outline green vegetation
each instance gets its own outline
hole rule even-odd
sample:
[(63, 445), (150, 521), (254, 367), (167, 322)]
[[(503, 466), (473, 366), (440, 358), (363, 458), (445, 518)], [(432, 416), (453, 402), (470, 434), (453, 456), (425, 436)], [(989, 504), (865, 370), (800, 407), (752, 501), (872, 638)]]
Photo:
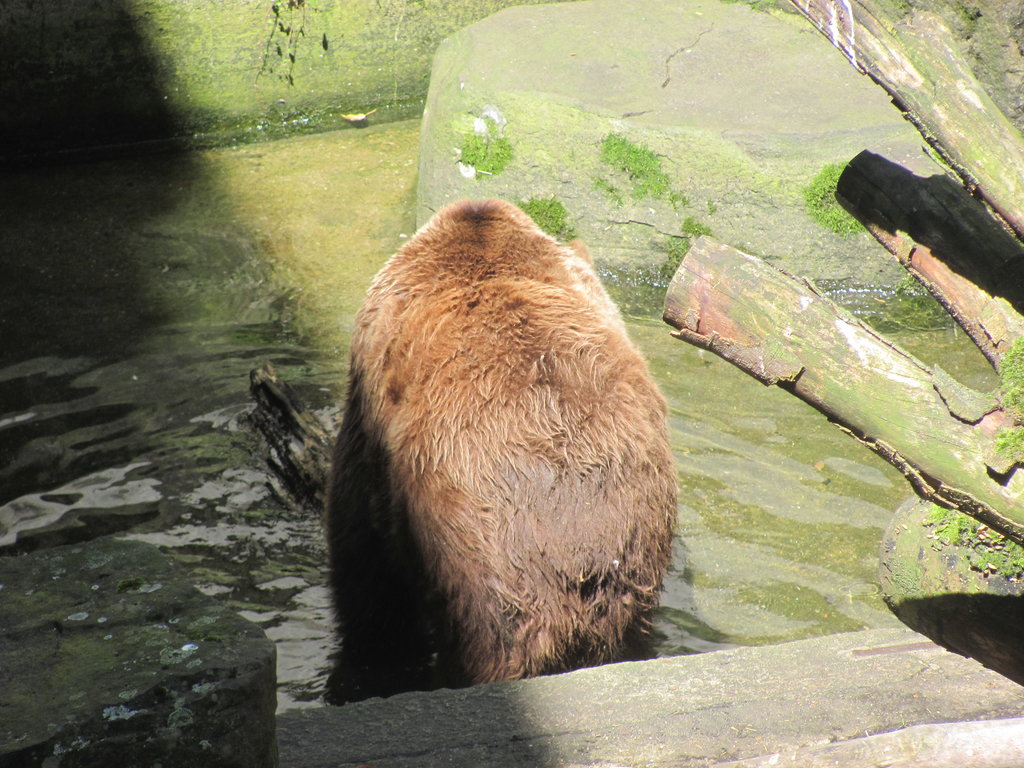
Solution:
[(756, 11), (768, 13), (774, 11), (789, 12), (791, 10), (785, 0), (720, 0), (725, 4), (746, 4)]
[(997, 453), (1017, 464), (1024, 464), (1024, 429), (1018, 426), (1017, 427), (1003, 428), (998, 431), (995, 438), (995, 446)]
[(688, 252), (694, 239), (704, 235), (712, 235), (711, 228), (691, 216), (687, 216), (683, 222), (681, 235), (669, 238), (667, 250), (668, 254), (666, 259), (659, 268), (657, 274), (652, 282), (663, 287), (668, 285), (677, 270), (682, 260)]
[(1024, 408), (1024, 338), (1017, 338), (1013, 343), (1001, 362), (999, 375), (1000, 381), (1000, 398), (1004, 411), (1013, 420), (1014, 426), (1003, 428), (997, 434), (995, 440), (996, 452), (1017, 464), (1024, 464)]
[(1000, 369), (1000, 390), (1003, 406), (1008, 415), (1012, 417), (1017, 424), (1024, 424), (1024, 338), (1017, 338), (1013, 343), (1001, 362)]
[(692, 216), (687, 216), (682, 225), (682, 230), (685, 236), (695, 239), (701, 236), (709, 236), (713, 234), (710, 227), (698, 221)]
[[(600, 148), (600, 160), (614, 170), (625, 175), (631, 187), (630, 196), (636, 200), (648, 198), (668, 200), (676, 209), (689, 204), (685, 195), (671, 188), (671, 181), (662, 167), (661, 157), (644, 145), (634, 143), (623, 137), (616, 134), (609, 134), (602, 142)], [(596, 179), (595, 185), (615, 200), (618, 204), (622, 205), (622, 195), (612, 183), (605, 179)]]
[(668, 243), (668, 252), (666, 260), (662, 263), (658, 271), (657, 280), (652, 280), (652, 282), (665, 287), (671, 280), (689, 249), (691, 244), (690, 238), (682, 237), (670, 237)]
[(839, 178), (846, 166), (845, 164), (834, 163), (824, 166), (804, 189), (803, 194), (807, 210), (812, 219), (821, 226), (840, 235), (847, 236), (857, 233), (862, 229), (860, 223), (841, 207), (836, 199), (836, 190)]
[(491, 119), (484, 119), (488, 129), (487, 135), (470, 134), (466, 137), (461, 148), (460, 158), (462, 163), (472, 167), (479, 173), (494, 175), (501, 173), (511, 161), (513, 155), (511, 143), (505, 138), (497, 134), (497, 127)]
[(982, 11), (973, 5), (961, 4), (954, 4), (953, 9), (958, 22), (961, 26), (961, 34), (966, 38), (971, 38), (974, 34), (977, 28), (978, 20), (983, 16)]
[[(618, 134), (609, 134), (600, 143), (600, 160), (612, 171), (615, 182), (603, 177), (594, 180), (594, 187), (602, 192), (615, 204), (621, 206), (626, 198), (617, 183), (628, 187), (630, 197), (636, 200), (647, 199), (666, 200), (677, 211), (691, 204), (685, 194), (672, 188), (671, 180), (662, 165), (662, 158), (647, 146), (633, 142)], [(649, 291), (654, 290), (650, 306), (660, 306), (661, 302), (657, 295), (668, 285), (694, 240), (703, 235), (712, 235), (711, 228), (691, 215), (687, 215), (680, 226), (679, 235), (669, 235), (665, 244), (666, 258), (659, 267), (646, 267), (630, 271), (615, 270), (614, 281), (642, 292), (646, 302)], [(708, 214), (713, 215), (718, 207), (710, 200), (706, 205)]]
[(660, 157), (644, 145), (636, 144), (616, 134), (610, 134), (601, 142), (600, 157), (602, 161), (614, 169), (625, 173), (633, 185), (632, 194), (633, 198), (638, 200), (647, 197), (660, 199), (667, 197), (670, 190), (670, 180), (662, 168)]
[(958, 547), (963, 548), (971, 568), (986, 573), (996, 573), (1005, 578), (1017, 580), (1024, 576), (1024, 548), (961, 512), (932, 505), (932, 510), (925, 520), (925, 525), (934, 529), (933, 537), (939, 547)]
[(575, 229), (569, 224), (567, 212), (564, 205), (555, 195), (547, 198), (534, 198), (516, 203), (518, 207), (528, 214), (543, 231), (555, 238), (564, 241), (573, 239), (577, 234)]
[(511, 145), (507, 139), (502, 138), (477, 136), (476, 134), (467, 137), (462, 147), (461, 160), (464, 164), (474, 167), (477, 172), (492, 175), (496, 175), (505, 169), (512, 158), (512, 150)]
[(603, 193), (617, 206), (622, 206), (624, 203), (624, 199), (620, 191), (606, 179), (602, 178), (598, 178), (594, 180), (594, 188)]

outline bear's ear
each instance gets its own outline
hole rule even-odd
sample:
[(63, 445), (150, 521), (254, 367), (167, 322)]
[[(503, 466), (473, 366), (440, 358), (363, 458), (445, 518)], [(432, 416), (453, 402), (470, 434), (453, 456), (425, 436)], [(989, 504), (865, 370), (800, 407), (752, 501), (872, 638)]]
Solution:
[(589, 250), (583, 241), (577, 239), (571, 241), (566, 244), (569, 247), (583, 260), (588, 264), (592, 265), (593, 263)]

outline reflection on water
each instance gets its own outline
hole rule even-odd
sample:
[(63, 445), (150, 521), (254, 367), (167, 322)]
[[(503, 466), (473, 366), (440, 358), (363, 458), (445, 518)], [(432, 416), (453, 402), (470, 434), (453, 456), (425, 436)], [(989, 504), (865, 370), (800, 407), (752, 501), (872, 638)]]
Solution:
[[(332, 639), (319, 522), (280, 504), (245, 424), (249, 370), (268, 360), (315, 407), (331, 414), (344, 375), (344, 353), (354, 313), (372, 274), (411, 231), (418, 123), (408, 122), (232, 149), (9, 174), (0, 188), (0, 339), (0, 550), (26, 549), (113, 532), (154, 542), (187, 567), (198, 586), (262, 625), (278, 646), (282, 706), (315, 700), (323, 686)], [(627, 323), (668, 400), (680, 484), (679, 537), (657, 627), (660, 654), (688, 653), (896, 623), (878, 597), (875, 574), (881, 529), (909, 488), (897, 473), (792, 397), (759, 384), (714, 356), (670, 338), (655, 306), (639, 306), (633, 291)], [(961, 336), (944, 329), (902, 337), (899, 342), (977, 387), (992, 386), (991, 373)]]

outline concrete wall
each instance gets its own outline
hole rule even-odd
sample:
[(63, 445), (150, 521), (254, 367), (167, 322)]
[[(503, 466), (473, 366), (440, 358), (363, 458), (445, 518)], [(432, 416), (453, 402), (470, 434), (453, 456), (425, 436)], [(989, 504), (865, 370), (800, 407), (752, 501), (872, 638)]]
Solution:
[(378, 111), (375, 120), (416, 111), (425, 95), (433, 52), (440, 41), (457, 29), (505, 7), (538, 0), (290, 0), (60, 0), (4, 0), (0, 5), (0, 164), (39, 153), (201, 134), (243, 138), (275, 130), (289, 130), (328, 122), (339, 113)]

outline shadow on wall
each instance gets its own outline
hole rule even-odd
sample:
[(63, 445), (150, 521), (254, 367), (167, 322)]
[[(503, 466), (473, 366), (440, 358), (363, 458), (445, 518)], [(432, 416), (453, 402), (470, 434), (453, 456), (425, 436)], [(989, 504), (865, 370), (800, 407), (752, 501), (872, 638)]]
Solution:
[(1019, 684), (1024, 685), (1024, 610), (1024, 597), (1016, 595), (966, 594), (944, 594), (922, 598), (907, 599), (892, 607), (897, 616), (910, 627), (950, 650), (972, 658)]
[(0, 110), (0, 167), (27, 163), (35, 155), (70, 152), (84, 148), (141, 143), (171, 134), (175, 121), (167, 106), (150, 47), (140, 34), (129, 4), (123, 0), (83, 3), (76, 0), (23, 0), (0, 4), (0, 102), (18, 108)]

